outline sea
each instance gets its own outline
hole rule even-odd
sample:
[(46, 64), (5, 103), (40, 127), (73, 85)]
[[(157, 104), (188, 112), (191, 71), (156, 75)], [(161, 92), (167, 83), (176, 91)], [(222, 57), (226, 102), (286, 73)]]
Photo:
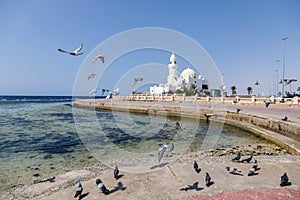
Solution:
[[(187, 151), (199, 151), (198, 147), (203, 141), (209, 128), (208, 124), (199, 122), (199, 120), (185, 119), (182, 130), (175, 129), (175, 122), (182, 120), (178, 117), (167, 117), (143, 115), (119, 112), (73, 107), (73, 96), (0, 96), (0, 187), (1, 191), (26, 185), (77, 169), (81, 169), (99, 162), (107, 162), (97, 155), (104, 155), (105, 159), (111, 155), (118, 155), (124, 159), (128, 157), (127, 164), (136, 165), (129, 161), (140, 155), (145, 159), (157, 160), (156, 156), (159, 145), (163, 142), (172, 142), (176, 144), (174, 150), (174, 159)], [(256, 143), (267, 143), (267, 142), (242, 129), (228, 126), (224, 126), (216, 147), (225, 148)]]

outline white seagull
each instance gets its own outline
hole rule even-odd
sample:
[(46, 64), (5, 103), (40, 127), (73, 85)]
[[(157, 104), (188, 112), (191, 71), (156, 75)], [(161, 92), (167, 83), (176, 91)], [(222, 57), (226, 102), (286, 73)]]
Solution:
[(132, 86), (133, 88), (138, 81), (143, 81), (143, 78), (141, 77), (136, 77), (138, 78), (134, 78), (134, 82)]
[(97, 75), (93, 73), (91, 74), (87, 77), (88, 80), (93, 78)]
[(97, 93), (97, 89), (95, 88), (93, 89), (89, 92), (89, 93), (90, 98), (93, 94)]
[(165, 143), (161, 144), (159, 149), (158, 152), (158, 162), (160, 162), (162, 158), (165, 151), (168, 150), (166, 151), (170, 152), (174, 149), (174, 145), (172, 144)]
[(100, 59), (102, 63), (106, 62), (104, 60), (104, 56), (100, 55), (96, 55), (93, 60), (92, 63), (95, 63), (97, 59)]
[(83, 46), (83, 44), (81, 44), (77, 49), (72, 52), (61, 49), (58, 49), (58, 51), (63, 53), (67, 53), (74, 56), (78, 56), (83, 54), (83, 52), (79, 52), (82, 50)]

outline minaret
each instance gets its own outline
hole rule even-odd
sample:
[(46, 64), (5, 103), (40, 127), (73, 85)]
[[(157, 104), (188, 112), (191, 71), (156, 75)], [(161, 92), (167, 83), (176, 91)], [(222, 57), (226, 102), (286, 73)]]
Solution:
[(178, 78), (177, 76), (178, 64), (176, 62), (176, 57), (174, 51), (173, 51), (170, 58), (170, 62), (168, 66), (169, 70), (169, 74), (167, 80), (167, 84), (168, 84), (170, 89), (175, 89), (173, 88), (177, 85), (176, 83)]

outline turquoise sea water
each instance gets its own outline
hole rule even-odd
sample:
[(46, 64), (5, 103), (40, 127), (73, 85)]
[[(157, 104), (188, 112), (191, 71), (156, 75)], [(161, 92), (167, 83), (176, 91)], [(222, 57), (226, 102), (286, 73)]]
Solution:
[[(38, 180), (43, 180), (73, 169), (79, 169), (93, 164), (99, 161), (94, 156), (99, 151), (107, 150), (107, 146), (113, 144), (113, 148), (117, 148), (123, 150), (118, 152), (122, 157), (139, 154), (153, 156), (153, 152), (157, 152), (157, 145), (165, 141), (172, 141), (177, 143), (179, 147), (174, 149), (175, 154), (179, 155), (188, 149), (183, 148), (179, 149), (180, 145), (184, 146), (188, 142), (190, 146), (189, 150), (198, 150), (208, 128), (207, 124), (203, 123), (198, 126), (199, 121), (190, 119), (185, 121), (184, 128), (179, 132), (174, 129), (174, 123), (181, 119), (174, 117), (165, 119), (160, 117), (103, 111), (96, 111), (88, 109), (76, 108), (78, 112), (73, 113), (76, 115), (82, 115), (79, 128), (86, 127), (78, 133), (74, 123), (72, 108), (72, 97), (13, 97), (1, 96), (0, 102), (0, 189), (6, 189), (26, 184), (30, 184)], [(221, 147), (227, 147), (250, 144), (258, 142), (266, 142), (240, 129), (229, 127), (223, 129), (222, 134), (216, 146)], [(88, 116), (92, 113), (96, 113), (97, 122)], [(130, 153), (122, 155), (122, 151)], [(103, 153), (108, 156), (110, 151)]]

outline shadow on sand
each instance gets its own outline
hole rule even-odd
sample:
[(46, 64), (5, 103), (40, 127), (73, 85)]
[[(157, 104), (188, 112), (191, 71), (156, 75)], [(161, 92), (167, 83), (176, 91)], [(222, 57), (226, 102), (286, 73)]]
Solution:
[(153, 165), (155, 166), (150, 167), (150, 169), (162, 168), (170, 163), (168, 162), (164, 163), (162, 163), (158, 165)]
[(89, 195), (89, 192), (88, 192), (86, 193), (85, 193), (81, 195), (80, 195), (78, 200), (80, 200), (84, 198)]
[(200, 191), (204, 189), (204, 188), (198, 186), (199, 182), (196, 182), (192, 185), (188, 185), (185, 187), (180, 189), (180, 191), (184, 191), (193, 190)]
[(122, 182), (118, 182), (117, 186), (113, 189), (111, 190), (110, 190), (109, 194), (116, 192), (120, 190), (124, 190), (127, 188), (125, 187), (124, 187)]

